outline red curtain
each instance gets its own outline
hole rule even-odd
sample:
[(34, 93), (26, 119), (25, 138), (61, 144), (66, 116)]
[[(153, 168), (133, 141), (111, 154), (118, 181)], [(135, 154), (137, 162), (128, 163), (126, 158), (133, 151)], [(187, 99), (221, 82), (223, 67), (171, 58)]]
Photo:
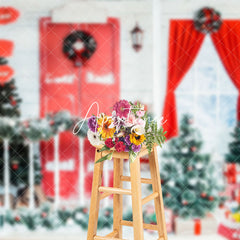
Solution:
[(168, 139), (178, 134), (177, 115), (176, 108), (176, 104), (175, 91), (178, 86), (186, 73), (190, 68), (195, 59), (204, 39), (205, 35), (195, 30), (192, 20), (170, 20), (169, 47), (168, 66), (167, 85), (167, 89), (164, 108), (163, 115), (164, 119), (167, 120), (164, 124), (164, 128), (167, 132), (167, 137)]
[(222, 25), (219, 31), (211, 35), (212, 40), (214, 45), (225, 68), (230, 78), (235, 86), (238, 90), (239, 94), (238, 96), (237, 113), (237, 119), (240, 120), (240, 21), (238, 20), (224, 20)]

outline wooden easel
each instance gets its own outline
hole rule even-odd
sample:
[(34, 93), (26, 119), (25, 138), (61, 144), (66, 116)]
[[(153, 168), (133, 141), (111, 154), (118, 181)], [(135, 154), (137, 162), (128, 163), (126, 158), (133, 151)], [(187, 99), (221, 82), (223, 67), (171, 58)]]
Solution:
[[(156, 145), (149, 156), (149, 160), (151, 176), (151, 179), (141, 178), (140, 173), (140, 157), (146, 155), (148, 152), (146, 148), (143, 148), (134, 162), (130, 163), (130, 176), (123, 176), (123, 159), (129, 159), (129, 154), (126, 152), (113, 152), (114, 170), (114, 176), (113, 187), (101, 187), (103, 170), (103, 162), (95, 164), (94, 169), (93, 177), (91, 201), (89, 217), (88, 231), (87, 240), (122, 240), (122, 226), (132, 226), (134, 230), (134, 240), (143, 240), (144, 238), (143, 229), (157, 230), (159, 236), (158, 240), (167, 240), (167, 236), (162, 195), (161, 185), (158, 161)], [(113, 194), (113, 232), (103, 237), (96, 236), (100, 200), (103, 199)], [(157, 225), (143, 223), (142, 207), (141, 206), (154, 199), (155, 209), (156, 213)], [(128, 221), (122, 220), (122, 196), (123, 194), (132, 196), (132, 205), (133, 221)], [(141, 183), (152, 184), (153, 193), (142, 199), (141, 187)], [(95, 158), (95, 162), (103, 156), (109, 153), (109, 151), (100, 152), (96, 148)], [(125, 181), (131, 182), (131, 190), (122, 188), (122, 182)]]

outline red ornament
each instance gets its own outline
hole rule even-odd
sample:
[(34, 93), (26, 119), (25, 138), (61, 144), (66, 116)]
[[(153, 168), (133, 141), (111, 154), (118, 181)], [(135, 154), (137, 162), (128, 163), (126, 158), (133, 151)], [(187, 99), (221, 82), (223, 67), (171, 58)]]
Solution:
[(209, 196), (208, 200), (209, 198), (209, 201), (213, 201), (214, 199), (214, 197), (213, 196)]
[(110, 216), (110, 212), (108, 211), (106, 211), (105, 213), (105, 217), (106, 215), (107, 217)]
[(201, 197), (204, 198), (208, 195), (207, 194), (203, 192), (202, 194), (201, 192)]
[(193, 167), (192, 166), (188, 166), (187, 170), (190, 171), (194, 170), (193, 169)]
[(25, 127), (28, 128), (29, 126), (29, 122), (27, 121), (25, 121), (21, 124)]
[(191, 151), (194, 152), (196, 152), (197, 149), (196, 146), (192, 146), (194, 147), (191, 147)]
[(16, 106), (17, 103), (14, 99), (12, 102), (11, 100), (11, 105), (14, 106)]
[(82, 210), (84, 214), (87, 214), (88, 213), (88, 209), (86, 208), (85, 208)]
[(19, 164), (17, 163), (13, 163), (12, 166), (13, 171), (14, 170), (18, 170), (19, 166)]
[(46, 212), (42, 212), (41, 215), (42, 218), (46, 218), (47, 217), (47, 213)]
[(188, 201), (184, 200), (182, 202), (183, 205), (188, 205)]
[(163, 178), (162, 180), (161, 178), (161, 184), (165, 183), (164, 182)]
[(167, 192), (166, 197), (170, 197), (171, 195), (172, 194), (168, 193)]
[(17, 222), (19, 222), (21, 220), (20, 216), (15, 216), (14, 220)]
[(189, 124), (193, 124), (194, 123), (193, 119), (189, 119), (188, 122)]
[(14, 70), (9, 66), (5, 65), (1, 65), (0, 68), (0, 85), (2, 86), (8, 82), (10, 81), (14, 74)]
[(5, 25), (16, 21), (18, 18), (20, 14), (18, 10), (17, 10), (12, 7), (1, 7), (0, 10), (0, 25)]

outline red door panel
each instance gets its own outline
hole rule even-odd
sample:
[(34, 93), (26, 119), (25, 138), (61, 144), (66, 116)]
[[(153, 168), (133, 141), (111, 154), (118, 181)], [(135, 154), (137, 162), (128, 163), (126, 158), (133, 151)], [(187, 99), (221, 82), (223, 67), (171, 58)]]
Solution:
[[(42, 117), (46, 114), (52, 112), (67, 110), (73, 115), (81, 117), (85, 116), (91, 104), (95, 101), (99, 102), (100, 111), (110, 113), (110, 108), (119, 98), (119, 24), (118, 19), (110, 18), (106, 23), (96, 24), (66, 24), (52, 23), (50, 18), (42, 18), (40, 21), (40, 114)], [(60, 155), (60, 193), (62, 198), (73, 198), (77, 196), (79, 185), (79, 139), (70, 133), (61, 133), (60, 138), (59, 157)], [(74, 66), (74, 63), (66, 57), (62, 51), (63, 39), (75, 30), (79, 30), (86, 31), (94, 37), (97, 43), (97, 49), (90, 59), (84, 65), (79, 68)], [(49, 196), (54, 196), (53, 168), (54, 154), (53, 141), (41, 143), (41, 154), (43, 173), (43, 186), (45, 193)], [(92, 172), (88, 166), (94, 159), (94, 149), (86, 139), (84, 150), (84, 169), (85, 179), (84, 185), (86, 194), (91, 191), (91, 178)], [(95, 106), (88, 115), (97, 114)]]

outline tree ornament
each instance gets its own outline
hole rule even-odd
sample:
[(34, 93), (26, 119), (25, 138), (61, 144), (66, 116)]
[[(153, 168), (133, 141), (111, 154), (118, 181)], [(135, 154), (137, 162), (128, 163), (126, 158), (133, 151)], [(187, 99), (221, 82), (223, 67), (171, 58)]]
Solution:
[(17, 161), (12, 161), (11, 167), (14, 171), (18, 170), (19, 166), (19, 162)]
[(188, 149), (189, 148), (186, 147), (182, 148), (182, 153), (186, 154), (187, 152), (188, 154)]
[(192, 152), (196, 152), (197, 151), (197, 147), (196, 146), (192, 146), (191, 149)]
[(209, 201), (214, 201), (214, 197), (212, 196), (210, 196), (208, 197)]
[(167, 186), (174, 187), (175, 186), (175, 182), (172, 180), (167, 183), (169, 185)]
[(42, 218), (46, 218), (48, 214), (46, 212), (42, 212), (41, 215)]
[(84, 214), (87, 214), (88, 213), (88, 209), (87, 208), (83, 208), (83, 210), (82, 210)]
[(202, 194), (201, 192), (201, 197), (204, 198), (208, 195), (204, 192)]
[(196, 184), (198, 181), (198, 179), (194, 178), (192, 179), (191, 179), (188, 181), (191, 186), (197, 185)]
[(188, 205), (188, 201), (184, 200), (182, 202), (183, 205)]
[(187, 170), (190, 171), (194, 170), (193, 169), (193, 167), (192, 166), (188, 166)]
[(21, 219), (20, 216), (16, 215), (18, 216), (15, 216), (14, 220), (16, 221), (14, 222), (20, 222)]
[(194, 18), (194, 25), (197, 31), (201, 32), (205, 34), (216, 32), (219, 30), (222, 24), (221, 16), (219, 12), (213, 9), (213, 8), (206, 7), (201, 9), (196, 13), (196, 14)]
[(197, 167), (195, 168), (199, 170), (203, 168), (203, 163), (196, 163), (195, 167)]
[(191, 118), (188, 119), (188, 124), (193, 124), (194, 122), (195, 121)]
[(93, 36), (88, 33), (84, 31), (74, 31), (65, 38), (63, 44), (63, 51), (68, 58), (74, 61), (75, 66), (78, 67), (82, 66), (93, 54), (96, 50), (97, 44)]
[(107, 218), (108, 217), (110, 216), (110, 211), (106, 210), (104, 214)]
[(12, 106), (16, 106), (17, 102), (14, 100), (12, 100), (11, 103)]

